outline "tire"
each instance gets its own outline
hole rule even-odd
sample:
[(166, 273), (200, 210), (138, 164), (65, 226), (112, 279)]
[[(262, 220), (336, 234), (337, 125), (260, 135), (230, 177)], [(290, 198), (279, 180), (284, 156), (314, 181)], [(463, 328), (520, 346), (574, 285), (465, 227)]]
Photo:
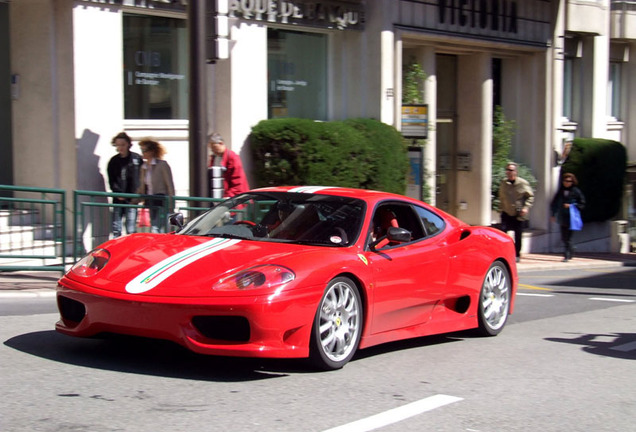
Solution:
[(503, 330), (509, 314), (512, 288), (510, 275), (504, 264), (499, 261), (495, 261), (490, 267), (484, 279), (480, 293), (478, 317), (479, 327), (479, 333), (484, 336), (495, 336)]
[(333, 370), (342, 368), (354, 355), (358, 347), (361, 336), (363, 321), (363, 309), (360, 295), (356, 284), (350, 279), (346, 277), (338, 277), (330, 281), (318, 306), (313, 322), (310, 350), (310, 359), (314, 366), (323, 370)]

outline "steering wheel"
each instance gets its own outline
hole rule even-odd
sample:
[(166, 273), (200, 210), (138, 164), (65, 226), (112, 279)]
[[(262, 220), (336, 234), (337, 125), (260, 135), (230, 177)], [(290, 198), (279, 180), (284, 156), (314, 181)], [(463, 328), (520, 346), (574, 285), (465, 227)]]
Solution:
[(252, 227), (256, 225), (257, 224), (251, 221), (245, 220), (241, 220), (233, 223), (232, 225), (238, 225), (242, 224), (247, 225)]

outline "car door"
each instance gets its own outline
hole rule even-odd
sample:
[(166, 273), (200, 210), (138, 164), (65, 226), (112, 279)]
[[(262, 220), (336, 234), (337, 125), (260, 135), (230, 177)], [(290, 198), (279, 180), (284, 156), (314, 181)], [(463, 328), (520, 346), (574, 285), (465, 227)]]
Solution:
[(371, 310), (371, 333), (375, 334), (397, 329), (420, 325), (427, 322), (446, 284), (449, 266), (445, 239), (440, 231), (429, 236), (421, 218), (415, 208), (409, 204), (385, 203), (376, 208), (376, 212), (381, 211), (383, 207), (389, 206), (396, 216), (399, 226), (412, 232), (412, 242), (384, 247), (376, 251), (368, 250), (365, 255), (373, 272), (373, 304)]

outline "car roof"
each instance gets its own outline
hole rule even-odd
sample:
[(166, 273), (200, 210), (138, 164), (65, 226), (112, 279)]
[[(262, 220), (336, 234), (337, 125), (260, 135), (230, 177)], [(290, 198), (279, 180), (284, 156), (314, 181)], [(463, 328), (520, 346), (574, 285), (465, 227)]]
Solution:
[(301, 193), (305, 193), (337, 196), (350, 197), (362, 199), (367, 201), (390, 198), (397, 199), (405, 199), (409, 200), (409, 198), (401, 195), (379, 191), (331, 186), (279, 186), (275, 187), (271, 187), (256, 189), (253, 191), (264, 192), (278, 192)]
[(450, 222), (452, 220), (454, 225), (465, 225), (465, 223), (454, 216), (449, 214), (438, 208), (419, 200), (399, 194), (373, 190), (362, 189), (331, 186), (278, 186), (256, 189), (252, 191), (256, 192), (277, 192), (300, 193), (311, 193), (315, 194), (337, 196), (355, 198), (365, 200), (371, 209), (378, 203), (382, 201), (393, 200), (397, 200), (425, 207), (445, 217)]

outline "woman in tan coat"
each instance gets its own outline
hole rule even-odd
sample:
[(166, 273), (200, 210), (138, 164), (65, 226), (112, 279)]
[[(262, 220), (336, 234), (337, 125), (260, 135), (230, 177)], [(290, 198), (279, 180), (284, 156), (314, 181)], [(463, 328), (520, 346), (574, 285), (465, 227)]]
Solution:
[(140, 187), (137, 193), (145, 195), (153, 195), (157, 198), (148, 198), (144, 201), (150, 212), (151, 232), (156, 233), (161, 232), (165, 232), (167, 214), (171, 212), (172, 206), (171, 200), (174, 195), (174, 184), (170, 166), (163, 158), (166, 152), (164, 147), (159, 143), (151, 139), (143, 139), (139, 143), (144, 161), (140, 174)]

